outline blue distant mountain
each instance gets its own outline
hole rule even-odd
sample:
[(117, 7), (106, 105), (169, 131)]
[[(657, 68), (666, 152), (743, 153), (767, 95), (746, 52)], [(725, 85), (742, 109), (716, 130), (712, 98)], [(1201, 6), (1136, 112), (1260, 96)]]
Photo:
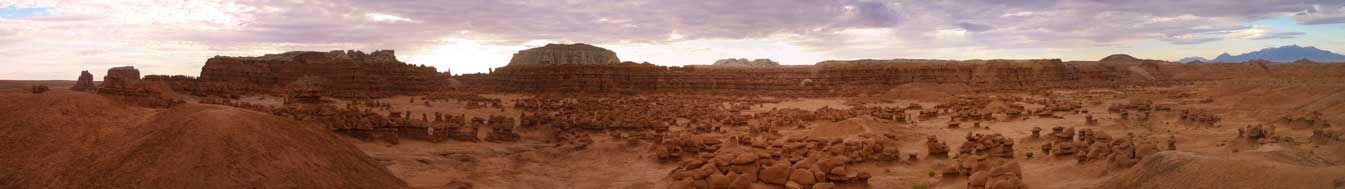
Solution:
[(1176, 62), (1181, 63), (1188, 63), (1196, 61), (1206, 62), (1210, 62), (1210, 60), (1202, 57), (1197, 57), (1187, 57), (1176, 61)]
[(1317, 62), (1332, 63), (1345, 62), (1345, 55), (1338, 54), (1333, 52), (1319, 49), (1312, 47), (1303, 47), (1296, 45), (1290, 45), (1273, 48), (1268, 48), (1238, 55), (1231, 55), (1227, 53), (1223, 53), (1209, 62), (1224, 62), (1228, 63), (1235, 62), (1242, 62), (1257, 59), (1261, 59), (1276, 62), (1293, 62), (1302, 59), (1306, 59)]

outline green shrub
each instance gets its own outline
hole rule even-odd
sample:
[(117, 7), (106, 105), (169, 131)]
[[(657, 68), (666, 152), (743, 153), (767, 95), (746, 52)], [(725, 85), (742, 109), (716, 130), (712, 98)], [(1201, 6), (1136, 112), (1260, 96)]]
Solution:
[(929, 187), (929, 185), (927, 184), (923, 184), (923, 183), (921, 184), (917, 184), (913, 185), (913, 189), (928, 189)]
[(936, 172), (932, 170), (928, 172), (928, 174), (930, 177), (934, 177), (936, 176)]
[(1034, 154), (1033, 152), (1028, 152), (1025, 154), (1026, 158), (1026, 159), (1031, 160), (1033, 158)]

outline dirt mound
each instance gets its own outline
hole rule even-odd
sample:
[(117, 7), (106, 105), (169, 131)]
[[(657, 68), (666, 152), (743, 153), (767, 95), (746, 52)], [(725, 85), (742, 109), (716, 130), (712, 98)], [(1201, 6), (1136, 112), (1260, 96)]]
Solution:
[(1257, 160), (1261, 158), (1241, 156), (1223, 157), (1205, 156), (1189, 152), (1167, 151), (1147, 157), (1132, 169), (1125, 170), (1104, 183), (1101, 188), (1191, 188), (1196, 185), (1200, 188), (1332, 188), (1336, 179), (1345, 178), (1345, 166), (1319, 167), (1306, 167), (1270, 161)]
[(64, 188), (292, 188), (301, 187), (324, 188), (398, 188), (407, 185), (383, 168), (374, 160), (331, 133), (312, 126), (261, 113), (223, 106), (189, 104), (167, 109), (140, 108), (92, 94), (58, 90), (42, 94), (0, 93), (0, 127), (0, 160), (0, 188), (24, 188), (41, 187)]

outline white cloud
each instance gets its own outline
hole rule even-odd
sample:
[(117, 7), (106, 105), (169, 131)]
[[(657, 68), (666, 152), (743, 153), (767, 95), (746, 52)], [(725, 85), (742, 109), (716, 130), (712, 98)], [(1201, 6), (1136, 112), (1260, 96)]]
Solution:
[(386, 14), (374, 13), (366, 13), (365, 16), (368, 20), (375, 22), (386, 23), (420, 23), (422, 22), (411, 19)]

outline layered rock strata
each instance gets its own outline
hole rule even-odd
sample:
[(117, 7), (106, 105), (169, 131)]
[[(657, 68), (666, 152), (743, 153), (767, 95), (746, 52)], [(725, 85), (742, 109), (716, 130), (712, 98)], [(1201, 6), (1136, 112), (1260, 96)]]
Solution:
[(98, 94), (122, 99), (129, 102), (149, 107), (156, 107), (163, 108), (172, 106), (183, 103), (183, 101), (164, 96), (166, 92), (171, 92), (169, 88), (162, 86), (162, 82), (150, 82), (140, 80), (140, 71), (128, 65), (123, 67), (116, 67), (109, 69), (103, 81), (97, 88)]
[(520, 51), (516, 53), (510, 61), (509, 65), (552, 65), (567, 64), (590, 65), (615, 64), (621, 62), (615, 52), (602, 48), (591, 45), (580, 43), (574, 44), (548, 44), (544, 46)]
[(167, 81), (175, 90), (188, 92), (195, 95), (217, 95), (263, 93), (282, 93), (288, 91), (285, 87), (290, 86), (301, 78), (310, 78), (322, 96), (350, 98), (382, 97), (405, 94), (418, 94), (444, 88), (448, 82), (448, 74), (437, 72), (434, 67), (407, 64), (397, 60), (392, 50), (382, 50), (367, 54), (362, 51), (346, 51), (317, 52), (301, 51), (265, 55), (258, 57), (233, 57), (217, 56), (208, 60), (202, 69), (200, 77), (176, 76), (147, 76), (148, 80)]

